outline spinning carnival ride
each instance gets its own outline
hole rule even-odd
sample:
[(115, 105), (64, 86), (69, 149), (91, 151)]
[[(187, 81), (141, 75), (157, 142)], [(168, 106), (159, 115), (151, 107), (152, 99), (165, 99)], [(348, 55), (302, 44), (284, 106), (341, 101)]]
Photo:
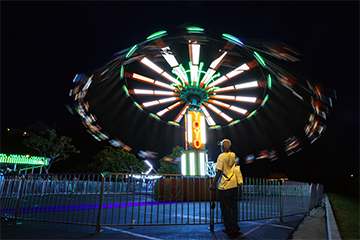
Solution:
[[(325, 97), (308, 82), (301, 81), (264, 57), (264, 55), (279, 61), (298, 62), (297, 53), (289, 47), (279, 44), (262, 44), (260, 48), (247, 45), (232, 35), (223, 32), (219, 41), (207, 36), (204, 29), (197, 27), (187, 27), (173, 37), (168, 37), (168, 31), (157, 32), (151, 35), (144, 41), (114, 55), (112, 60), (90, 74), (76, 74), (74, 81), (76, 87), (69, 92), (75, 102), (74, 108), (91, 134), (99, 141), (106, 140), (114, 146), (132, 149), (103, 130), (104, 125), (109, 124), (105, 120), (101, 126), (100, 115), (104, 120), (106, 115), (100, 113), (104, 103), (98, 98), (107, 99), (112, 95), (120, 93), (109, 93), (121, 84), (123, 93), (132, 100), (136, 107), (158, 121), (181, 128), (185, 128), (185, 148), (181, 157), (181, 171), (183, 175), (203, 175), (208, 174), (207, 131), (226, 130), (234, 132), (231, 128), (238, 125), (245, 121), (255, 117), (265, 105), (270, 96), (275, 96), (272, 89), (275, 80), (283, 92), (286, 87), (291, 92), (291, 96), (296, 98), (295, 102), (302, 102), (298, 115), (305, 116), (296, 124), (306, 128), (308, 136), (314, 126), (313, 119), (318, 119), (323, 127), (323, 117), (317, 118), (313, 115), (319, 116), (320, 107), (315, 107), (315, 101)], [(259, 159), (268, 158), (277, 152), (272, 149), (269, 154), (265, 154), (263, 150)], [(283, 135), (292, 140), (291, 136), (285, 135), (293, 131), (287, 126), (283, 126), (289, 130)], [(277, 108), (276, 98), (273, 103), (273, 107)], [(212, 136), (212, 141), (220, 140)], [(320, 101), (319, 105), (323, 108), (324, 104)], [(102, 92), (106, 92), (104, 96), (99, 96)], [(287, 117), (283, 116), (283, 123)], [(309, 119), (308, 112), (312, 113)]]

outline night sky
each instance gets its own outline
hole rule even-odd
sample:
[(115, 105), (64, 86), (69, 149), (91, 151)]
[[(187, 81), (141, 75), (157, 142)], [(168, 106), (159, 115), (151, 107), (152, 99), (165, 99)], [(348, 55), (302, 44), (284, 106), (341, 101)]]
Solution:
[[(297, 49), (302, 55), (303, 72), (311, 79), (321, 82), (327, 87), (336, 90), (338, 98), (328, 116), (327, 129), (321, 138), (295, 155), (272, 163), (255, 163), (242, 166), (245, 175), (264, 177), (270, 172), (283, 172), (294, 180), (332, 184), (336, 182), (358, 182), (359, 168), (359, 6), (357, 1), (349, 2), (254, 2), (228, 1), (138, 2), (1, 2), (1, 113), (2, 131), (7, 127), (23, 128), (39, 120), (51, 126), (56, 125), (56, 129), (72, 138), (76, 146), (82, 150), (82, 157), (90, 158), (96, 153), (94, 149), (102, 149), (105, 144), (98, 142), (88, 134), (79, 117), (72, 115), (66, 110), (65, 105), (70, 103), (69, 90), (73, 87), (72, 80), (76, 74), (90, 71), (109, 61), (114, 53), (132, 46), (142, 41), (151, 34), (160, 30), (170, 30), (187, 23), (195, 24), (211, 32), (227, 32), (241, 39), (274, 39), (285, 43)], [(133, 146), (133, 154), (149, 146), (161, 154), (170, 154), (172, 147), (166, 149), (147, 144), (145, 138), (142, 146)], [(212, 149), (213, 159), (219, 153), (219, 149)], [(7, 140), (2, 137), (2, 145)], [(354, 178), (350, 178), (350, 174), (354, 174)]]

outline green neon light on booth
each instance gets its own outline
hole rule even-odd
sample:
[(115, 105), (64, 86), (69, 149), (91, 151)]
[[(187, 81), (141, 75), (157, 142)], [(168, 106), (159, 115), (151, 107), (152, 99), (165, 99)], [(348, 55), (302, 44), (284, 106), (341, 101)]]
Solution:
[(166, 34), (166, 31), (162, 30), (164, 31), (159, 31), (153, 34), (148, 37), (147, 36), (147, 40), (152, 40), (156, 38), (158, 38)]
[(48, 165), (48, 161), (45, 157), (33, 156), (29, 157), (25, 155), (20, 155), (12, 154), (8, 156), (4, 154), (1, 154), (0, 157), (0, 163), (8, 163), (17, 164), (36, 165), (40, 165), (45, 166), (43, 165)]

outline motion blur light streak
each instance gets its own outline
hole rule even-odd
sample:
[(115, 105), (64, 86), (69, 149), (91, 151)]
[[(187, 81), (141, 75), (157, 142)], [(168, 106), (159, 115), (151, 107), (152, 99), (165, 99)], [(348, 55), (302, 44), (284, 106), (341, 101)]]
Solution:
[[(289, 56), (298, 53), (291, 50), (285, 54), (280, 53), (281, 48), (264, 45), (262, 49), (251, 46), (251, 42), (245, 44), (237, 38), (227, 33), (221, 35), (221, 40), (212, 39), (206, 35), (203, 28), (187, 26), (183, 35), (167, 37), (168, 32), (163, 30), (150, 35), (145, 41), (134, 45), (127, 51), (125, 58), (116, 57), (116, 61), (111, 61), (98, 69), (88, 77), (83, 74), (77, 74), (72, 82), (76, 85), (70, 93), (75, 102), (74, 106), (93, 136), (100, 140), (104, 140), (114, 143), (112, 137), (115, 132), (105, 133), (101, 125), (117, 125), (119, 129), (128, 127), (119, 125), (128, 121), (121, 119), (118, 123), (106, 121), (104, 109), (100, 102), (108, 102), (106, 106), (111, 106), (114, 99), (100, 95), (102, 99), (94, 94), (104, 92), (109, 93), (120, 84), (125, 94), (136, 106), (158, 122), (150, 131), (154, 140), (162, 123), (186, 129), (187, 133), (185, 138), (186, 148), (182, 157), (182, 173), (191, 174), (205, 174), (202, 164), (207, 157), (205, 143), (222, 136), (231, 135), (234, 141), (244, 142), (242, 134), (247, 134), (249, 141), (242, 154), (246, 163), (253, 162), (252, 156), (258, 156), (257, 160), (269, 159), (273, 161), (277, 156), (275, 139), (283, 145), (283, 151), (289, 155), (299, 151), (303, 142), (302, 135), (306, 137), (308, 142), (312, 143), (320, 137), (326, 128), (325, 122), (334, 97), (325, 95), (318, 86), (314, 86), (309, 80), (285, 71), (277, 61), (300, 61)], [(141, 121), (139, 115), (133, 120), (131, 114), (122, 113), (117, 116), (129, 119), (130, 128), (136, 131), (135, 122)], [(201, 121), (190, 116), (192, 110), (201, 114)], [(205, 135), (205, 121), (208, 126), (209, 133)], [(198, 146), (202, 146), (202, 152), (195, 152)], [(186, 114), (185, 124), (180, 122)], [(121, 111), (128, 112), (128, 108), (123, 107)], [(116, 78), (116, 84), (110, 84)], [(172, 96), (167, 99), (160, 96)], [(279, 51), (275, 56), (274, 50)], [(201, 124), (201, 131), (197, 127)], [(216, 129), (224, 132), (212, 131)], [(171, 84), (162, 81), (168, 80)], [(141, 131), (145, 130), (143, 125)], [(189, 66), (187, 70), (184, 66)], [(161, 90), (165, 88), (169, 91)]]

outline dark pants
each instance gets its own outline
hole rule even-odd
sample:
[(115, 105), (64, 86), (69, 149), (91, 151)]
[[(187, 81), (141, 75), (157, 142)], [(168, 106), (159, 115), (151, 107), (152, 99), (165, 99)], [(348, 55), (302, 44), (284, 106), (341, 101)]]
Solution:
[(226, 229), (234, 229), (239, 228), (237, 222), (237, 216), (238, 212), (237, 211), (238, 189), (236, 188), (230, 188), (232, 189), (223, 190), (219, 190), (220, 204), (221, 209), (224, 222), (224, 225)]

